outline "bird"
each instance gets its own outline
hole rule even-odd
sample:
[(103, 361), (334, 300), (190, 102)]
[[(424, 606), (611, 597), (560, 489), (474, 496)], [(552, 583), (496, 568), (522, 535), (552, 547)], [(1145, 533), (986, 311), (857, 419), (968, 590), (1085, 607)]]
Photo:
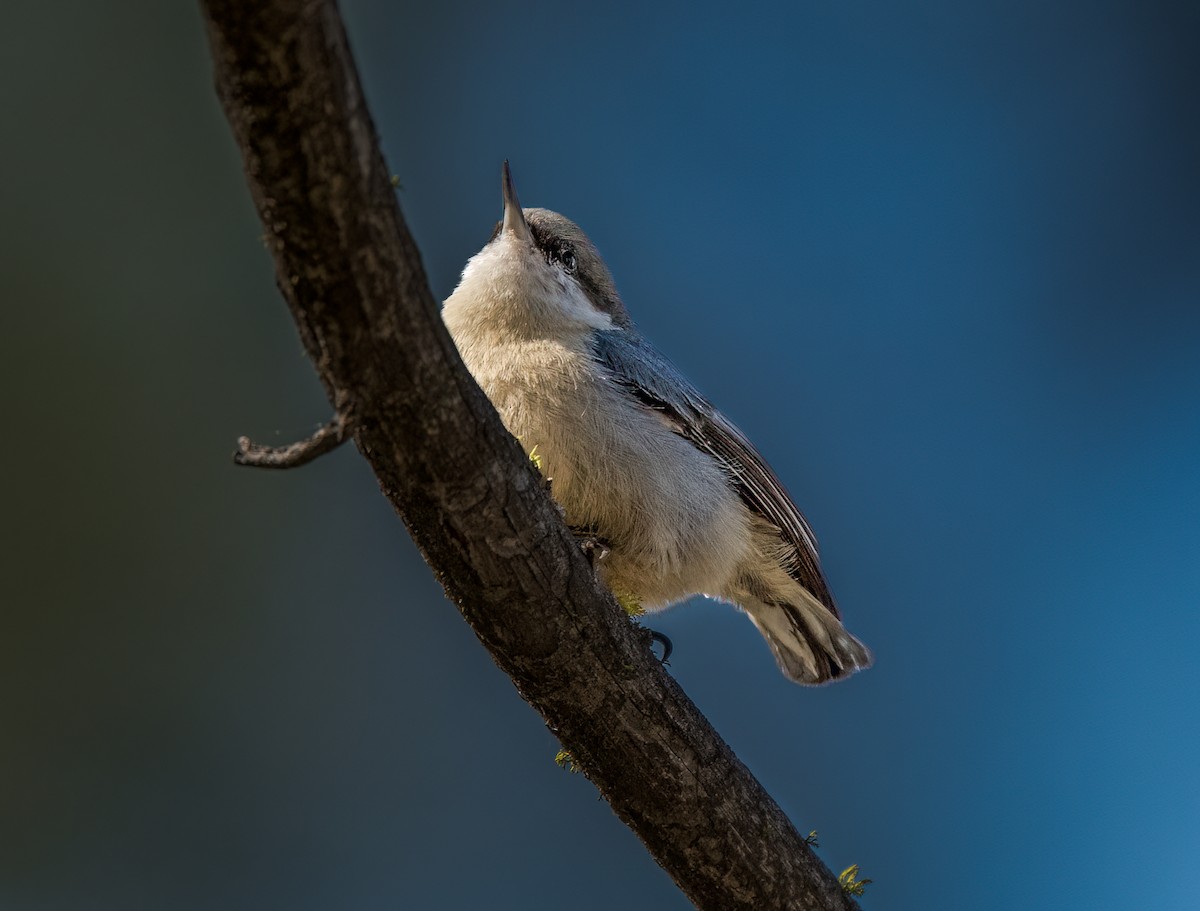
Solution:
[(746, 436), (637, 331), (601, 254), (578, 225), (553, 210), (521, 207), (508, 161), (502, 167), (503, 215), (484, 247), (467, 261), (455, 290), (443, 303), (442, 318), (465, 364), (510, 431), (539, 463), (568, 525), (584, 540), (601, 543), (603, 558), (594, 562), (599, 577), (614, 592), (654, 612), (699, 594), (731, 603), (745, 612), (766, 641), (784, 677), (802, 685), (817, 685), (839, 680), (872, 665), (872, 653), (844, 627), (820, 564), (816, 536), (785, 488)]

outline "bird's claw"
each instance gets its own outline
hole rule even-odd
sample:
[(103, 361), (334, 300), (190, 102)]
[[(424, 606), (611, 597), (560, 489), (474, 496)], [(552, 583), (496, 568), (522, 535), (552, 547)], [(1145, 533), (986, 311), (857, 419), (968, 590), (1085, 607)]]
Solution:
[(659, 660), (662, 665), (669, 665), (669, 659), (673, 651), (673, 644), (669, 637), (660, 632), (652, 630), (646, 630), (650, 643), (657, 642), (661, 644), (663, 649), (663, 654)]
[(608, 542), (596, 535), (585, 533), (577, 534), (579, 545), (593, 569), (611, 553), (611, 548)]
[[(611, 554), (611, 546), (606, 540), (587, 530), (573, 529), (580, 547), (593, 569)], [(660, 659), (660, 664), (667, 665), (674, 648), (669, 637), (662, 633), (646, 629), (648, 645), (657, 642), (662, 645), (663, 653)], [(631, 617), (644, 612), (635, 598), (623, 598), (620, 592), (615, 592), (618, 601)]]

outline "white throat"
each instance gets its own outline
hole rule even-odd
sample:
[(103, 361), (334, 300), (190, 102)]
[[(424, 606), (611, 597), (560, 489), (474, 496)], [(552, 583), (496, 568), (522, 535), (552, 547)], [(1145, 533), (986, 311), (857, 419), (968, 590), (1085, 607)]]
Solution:
[(468, 261), (457, 288), (444, 304), (443, 316), (452, 334), (457, 338), (460, 331), (500, 330), (525, 337), (558, 337), (614, 327), (611, 316), (595, 308), (576, 280), (560, 267), (547, 262), (537, 250), (504, 232)]

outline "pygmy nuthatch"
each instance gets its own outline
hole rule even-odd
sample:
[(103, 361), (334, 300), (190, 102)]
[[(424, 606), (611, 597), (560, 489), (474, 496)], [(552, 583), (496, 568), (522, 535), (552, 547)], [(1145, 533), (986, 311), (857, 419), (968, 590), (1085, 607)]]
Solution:
[(634, 327), (602, 257), (580, 228), (563, 216), (544, 209), (522, 209), (506, 161), (503, 172), (504, 214), (488, 242), (466, 265), (457, 288), (445, 302), (442, 315), (466, 365), (527, 453), (535, 448), (568, 524), (579, 533), (603, 541), (609, 551), (596, 568), (611, 589), (654, 611), (699, 593), (741, 606), (766, 640), (785, 676), (801, 684), (822, 684), (870, 666), (870, 651), (844, 629), (820, 566), (815, 536), (779, 480), (744, 435), (716, 409)]

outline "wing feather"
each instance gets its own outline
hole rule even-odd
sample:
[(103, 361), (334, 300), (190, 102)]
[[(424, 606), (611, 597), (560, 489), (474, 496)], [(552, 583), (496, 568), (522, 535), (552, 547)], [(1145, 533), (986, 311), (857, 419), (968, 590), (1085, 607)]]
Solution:
[(783, 568), (836, 616), (841, 618), (820, 568), (817, 543), (813, 531), (775, 474), (741, 431), (712, 406), (670, 362), (632, 329), (597, 330), (594, 341), (595, 357), (617, 383), (627, 388), (636, 401), (667, 416), (675, 432), (720, 461), (741, 499), (756, 514), (776, 528), (788, 549)]

